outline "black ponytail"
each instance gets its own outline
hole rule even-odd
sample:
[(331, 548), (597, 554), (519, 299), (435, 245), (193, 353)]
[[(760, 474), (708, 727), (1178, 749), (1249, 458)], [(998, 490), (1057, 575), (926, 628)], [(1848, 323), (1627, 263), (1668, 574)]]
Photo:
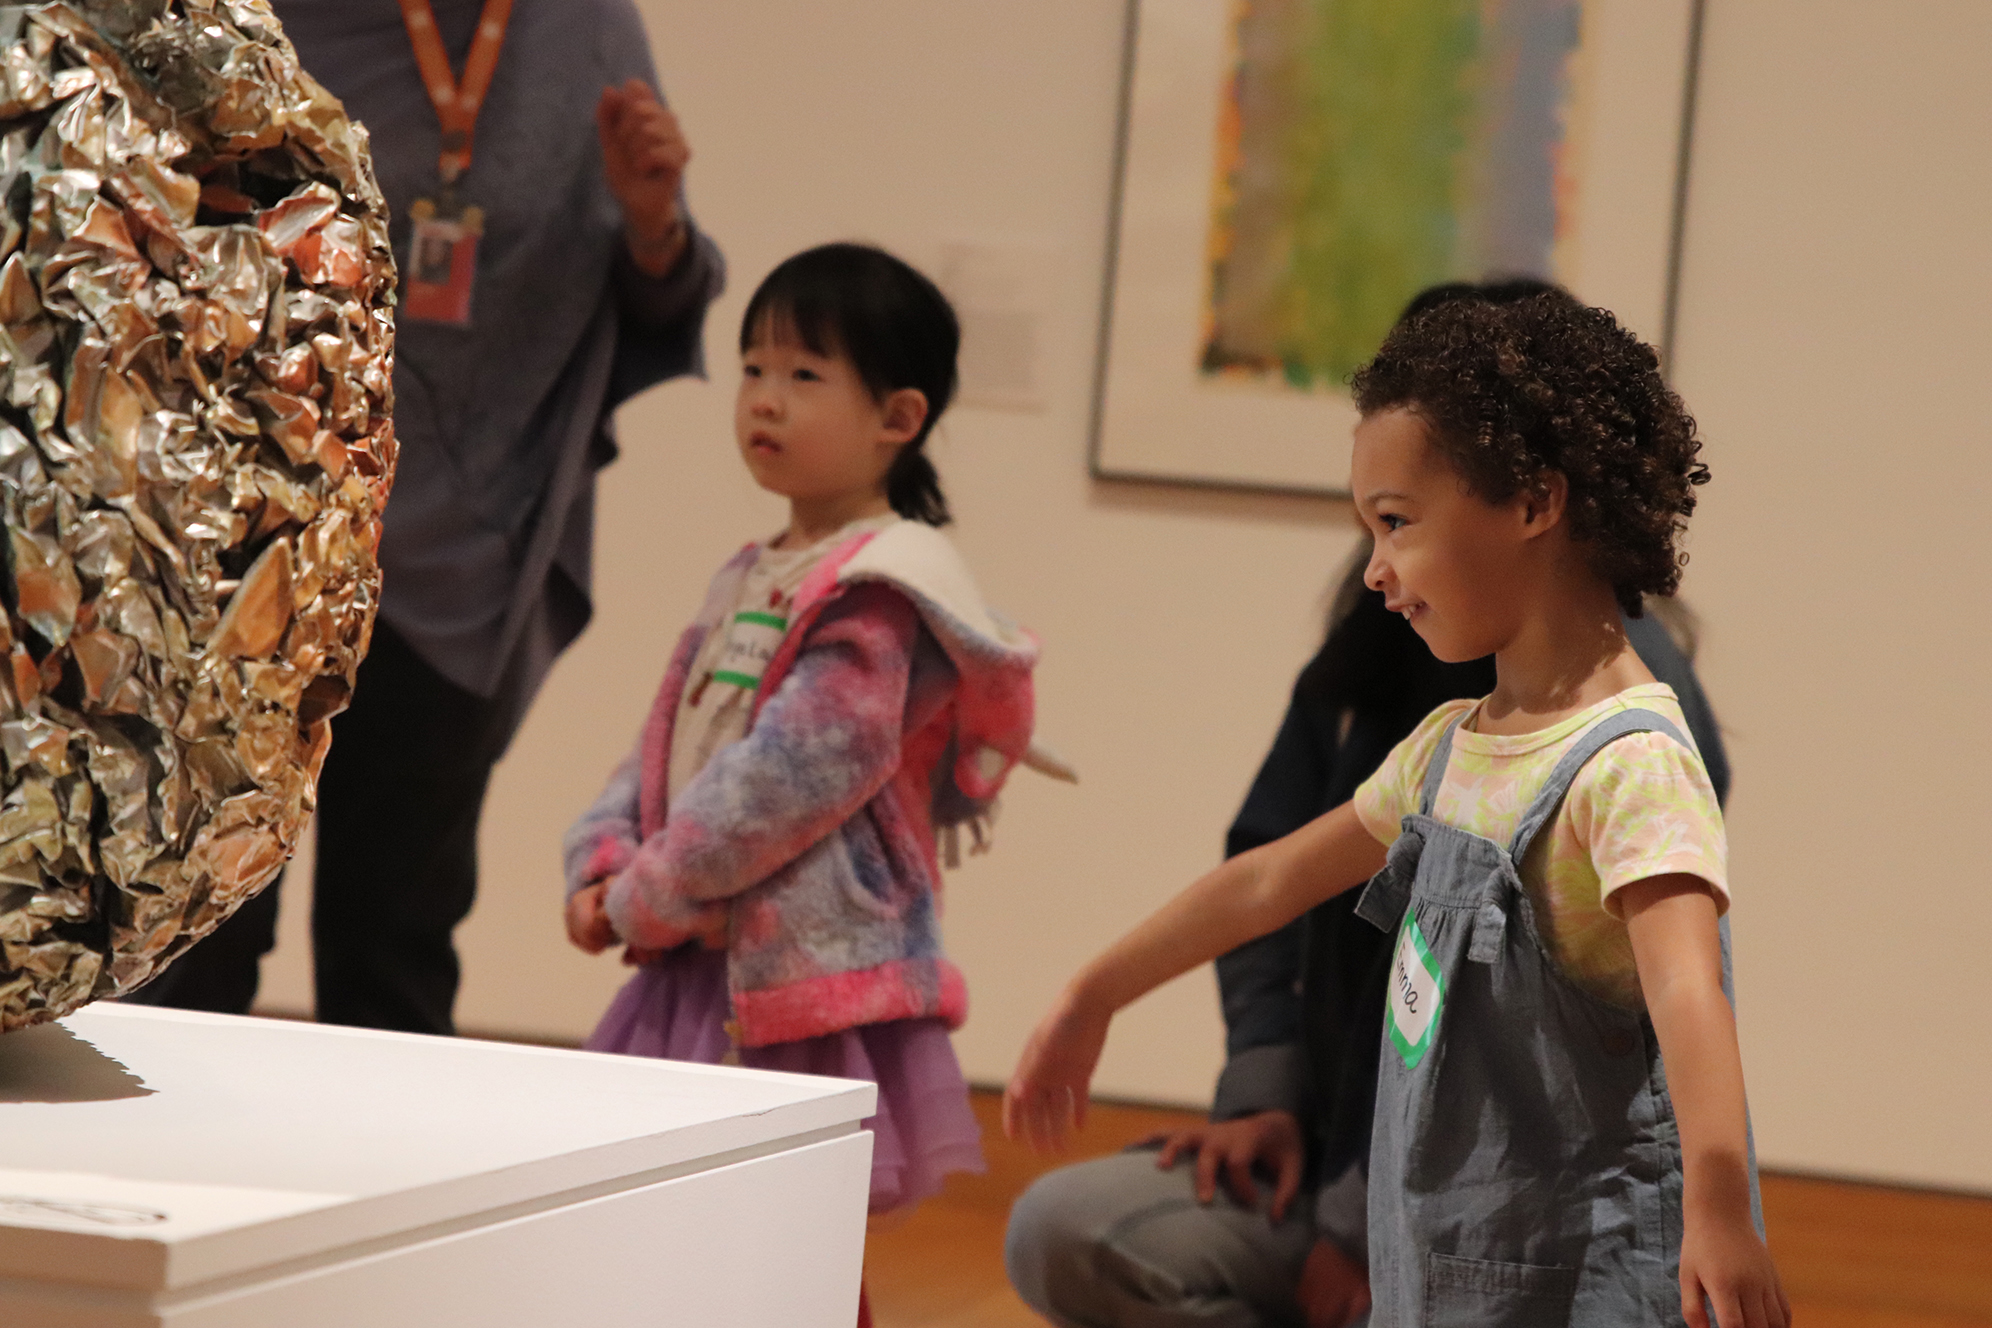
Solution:
[(886, 475), (887, 502), (903, 518), (943, 527), (952, 520), (936, 468), (924, 449), (930, 434), (956, 392), (960, 329), (952, 307), (933, 282), (903, 261), (873, 246), (836, 242), (808, 250), (783, 262), (763, 281), (750, 300), (741, 324), (740, 349), (747, 352), (766, 323), (778, 325), (782, 335), (795, 335), (813, 354), (846, 356), (875, 400), (883, 402), (893, 391), (918, 389), (927, 401), (927, 415), (918, 433), (901, 447)]
[(902, 447), (888, 471), (886, 478), (887, 499), (893, 510), (902, 517), (938, 527), (950, 524), (952, 518), (936, 468), (924, 449), (926, 433), (922, 434)]

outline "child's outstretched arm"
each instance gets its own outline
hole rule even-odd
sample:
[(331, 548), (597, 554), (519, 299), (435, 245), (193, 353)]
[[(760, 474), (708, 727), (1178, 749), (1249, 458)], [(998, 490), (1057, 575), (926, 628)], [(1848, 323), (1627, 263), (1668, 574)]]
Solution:
[(1310, 907), (1365, 881), (1384, 865), (1387, 850), (1361, 826), (1352, 805), (1343, 804), (1281, 839), (1231, 859), (1191, 885), (1077, 973), (1031, 1036), (1006, 1091), (1003, 1107), (1004, 1130), (1012, 1139), (1022, 1134), (1039, 1150), (1061, 1147), (1068, 1128), (1083, 1125), (1088, 1088), (1113, 1014), (1157, 986), (1292, 920)]
[(1786, 1328), (1791, 1312), (1769, 1253), (1756, 1232), (1751, 1215), (1744, 1084), (1733, 1012), (1723, 992), (1717, 905), (1707, 885), (1695, 876), (1678, 873), (1648, 878), (1623, 887), (1619, 894), (1648, 1011), (1655, 1028), (1678, 1121), (1684, 1165), (1684, 1226), (1680, 1278), (1684, 1315), (1693, 1328), (1709, 1328), (1703, 1298), (1714, 1305), (1719, 1328)]

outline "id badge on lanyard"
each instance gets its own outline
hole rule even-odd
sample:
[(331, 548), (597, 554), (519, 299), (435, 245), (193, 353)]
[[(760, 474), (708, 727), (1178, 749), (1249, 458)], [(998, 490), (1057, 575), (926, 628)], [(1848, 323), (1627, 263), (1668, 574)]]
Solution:
[(459, 201), (456, 187), (470, 166), (476, 120), (492, 81), (514, 0), (486, 0), (460, 82), (453, 76), (429, 0), (399, 0), (417, 63), (443, 132), (438, 166), (439, 186), (434, 195), (416, 200), (410, 208), (411, 228), (401, 318), (459, 326), (470, 325), (479, 241), (485, 228), (482, 209)]

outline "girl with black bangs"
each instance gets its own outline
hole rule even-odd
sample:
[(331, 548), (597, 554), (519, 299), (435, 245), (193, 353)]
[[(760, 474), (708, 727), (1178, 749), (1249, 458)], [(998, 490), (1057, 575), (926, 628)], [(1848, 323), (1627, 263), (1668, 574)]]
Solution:
[(955, 389), (958, 331), (953, 311), (931, 282), (900, 260), (869, 246), (839, 243), (804, 252), (777, 267), (752, 297), (742, 323), (735, 442), (757, 483), (789, 501), (786, 529), (741, 551), (715, 575), (703, 611), (681, 639), (637, 746), (565, 842), (569, 939), (591, 954), (620, 943), (637, 969), (587, 1044), (592, 1049), (871, 1080), (879, 1084), (869, 1205), (874, 1215), (904, 1211), (934, 1192), (948, 1172), (983, 1170), (978, 1128), (948, 1034), (967, 1014), (965, 982), (939, 944), (940, 836), (967, 824), (981, 843), (990, 806), (1013, 764), (1032, 755), (1034, 639), (988, 608), (955, 548), (938, 529), (950, 515), (925, 444)]

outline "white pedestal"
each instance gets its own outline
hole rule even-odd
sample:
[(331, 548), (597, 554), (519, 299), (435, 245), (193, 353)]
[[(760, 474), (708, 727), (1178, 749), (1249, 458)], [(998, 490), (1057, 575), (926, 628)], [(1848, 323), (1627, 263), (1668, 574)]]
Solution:
[(0, 1037), (0, 1323), (12, 1328), (397, 1328), (663, 1324), (847, 1328), (855, 1321), (872, 1141), (857, 1124), (875, 1109), (872, 1084), (583, 1053), (101, 1004), (53, 1024)]

